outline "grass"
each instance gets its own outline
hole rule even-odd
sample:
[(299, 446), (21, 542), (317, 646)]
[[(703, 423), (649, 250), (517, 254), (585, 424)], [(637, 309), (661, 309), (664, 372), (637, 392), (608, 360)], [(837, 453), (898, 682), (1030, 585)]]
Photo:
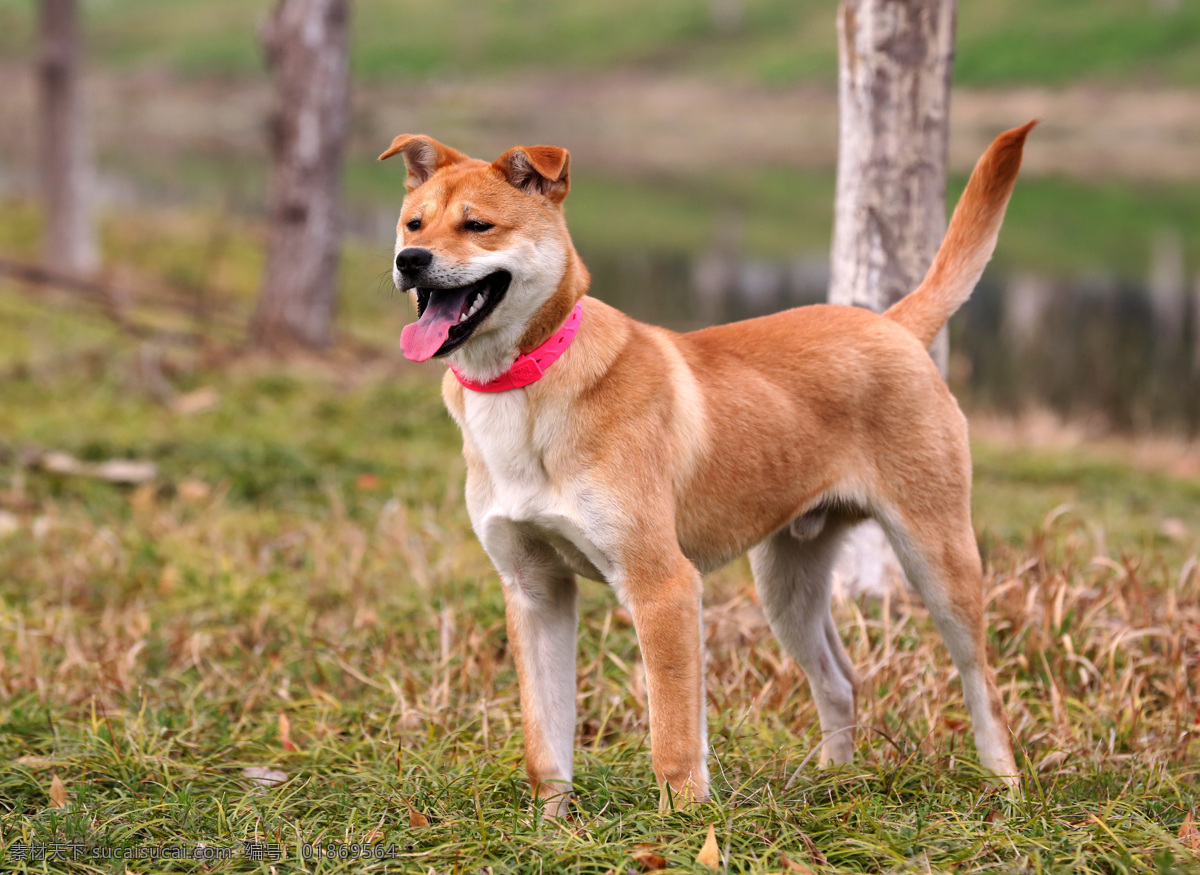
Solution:
[[(1196, 538), (1170, 552), (1154, 533), (1161, 509), (1140, 504), (1113, 517), (1111, 498), (1143, 489), (1138, 472), (1104, 469), (1101, 501), (1081, 463), (1038, 459), (985, 451), (976, 500), (988, 550), (993, 648), (1031, 779), (1025, 799), (1008, 803), (979, 784), (954, 674), (919, 604), (840, 603), (838, 621), (863, 678), (862, 721), (877, 730), (862, 738), (857, 765), (827, 774), (806, 769), (790, 790), (785, 784), (815, 740), (815, 715), (800, 672), (781, 655), (763, 625), (742, 563), (712, 580), (708, 621), (715, 803), (672, 814), (657, 814), (646, 749), (645, 695), (632, 631), (603, 588), (585, 584), (581, 611), (579, 817), (566, 828), (538, 822), (521, 781), (515, 679), (506, 655), (499, 587), (464, 518), (455, 434), (428, 379), (343, 381), (327, 372), (296, 375), (241, 366), (191, 376), (223, 389), (216, 410), (182, 417), (127, 389), (130, 363), (117, 360), (109, 372), (7, 380), (2, 503), (18, 525), (0, 549), (1, 756), (11, 764), (0, 779), (0, 826), (7, 842), (57, 840), (116, 846), (206, 842), (223, 847), (257, 835), (286, 845), (292, 865), (301, 842), (394, 842), (414, 870), (603, 871), (629, 864), (629, 848), (650, 841), (672, 862), (688, 869), (708, 823), (716, 823), (731, 872), (779, 869), (779, 854), (840, 870), (1026, 867), (1028, 871), (1168, 871), (1189, 861), (1173, 838), (1195, 795), (1195, 702), (1190, 686), (1200, 635), (1200, 581), (1179, 582), (1179, 555), (1197, 550)], [(33, 445), (89, 457), (132, 455), (161, 464), (157, 485), (130, 490), (28, 470), (19, 459)], [(1123, 523), (1128, 549), (1100, 548), (1084, 521)], [(265, 793), (241, 776), (248, 765), (283, 769), (290, 781)], [(1030, 509), (1041, 516), (1070, 493), (1077, 500), (1075, 514), (1028, 525)], [(1195, 489), (1167, 482), (1160, 497), (1186, 508)], [(48, 807), (54, 774), (72, 795), (67, 809)], [(408, 803), (433, 821), (429, 827), (410, 827)], [(280, 714), (287, 715), (292, 751), (280, 736)], [(1021, 482), (1019, 506), (1007, 495), (1013, 481)]]
[[(695, 860), (709, 825), (714, 825), (726, 872), (781, 872), (785, 856), (817, 871), (1200, 872), (1200, 859), (1177, 836), (1196, 803), (1200, 616), (1200, 484), (1099, 454), (976, 443), (975, 516), (987, 569), (992, 655), (1013, 720), (1027, 793), (1010, 801), (980, 780), (957, 678), (921, 604), (907, 599), (838, 602), (835, 618), (862, 680), (857, 761), (833, 772), (800, 767), (818, 737), (806, 681), (766, 631), (744, 560), (708, 580), (708, 683), (714, 802), (660, 814), (649, 767), (645, 692), (633, 628), (606, 588), (584, 582), (580, 607), (578, 805), (570, 823), (545, 823), (531, 808), (521, 772), (521, 729), (499, 585), (465, 518), (458, 439), (429, 373), (379, 350), (409, 317), (408, 306), (372, 289), (371, 252), (353, 249), (347, 259), (345, 329), (361, 341), (318, 360), (277, 363), (221, 349), (138, 347), (67, 300), (0, 287), (0, 837), (7, 871), (196, 871), (196, 861), (33, 863), (12, 858), (18, 841), (126, 848), (173, 844), (240, 849), (233, 859), (205, 861), (202, 871), (625, 872), (650, 848), (678, 871), (706, 871)], [(116, 222), (106, 230), (106, 251), (136, 291), (167, 277), (245, 318), (259, 262), (253, 226), (222, 238), (212, 218), (180, 215)], [(47, 449), (89, 460), (130, 457), (155, 462), (158, 478), (137, 488), (46, 472), (35, 461)], [(12, 209), (0, 227), (0, 251), (29, 255), (36, 240), (36, 218)], [(304, 859), (303, 845), (378, 844), (398, 855), (390, 860)], [(284, 860), (253, 862), (241, 851), (245, 840), (279, 843)], [(188, 414), (177, 398), (212, 389), (213, 406)], [(264, 788), (245, 768), (281, 769), (287, 782)], [(199, 251), (220, 252), (204, 273)]]
[[(516, 0), (502, 0), (482, 6), (459, 0), (432, 3), (358, 0), (353, 4), (355, 73), (364, 78), (420, 81), (433, 76), (485, 76), (536, 71), (585, 73), (616, 69), (690, 73), (776, 86), (811, 80), (833, 81), (836, 75), (835, 2), (798, 4), (780, 0), (745, 0), (740, 25), (729, 33), (716, 25), (707, 0), (662, 0), (652, 5), (626, 0), (591, 0), (535, 6)], [(1061, 84), (1081, 80), (1194, 87), (1200, 83), (1200, 9), (1184, 1), (1175, 12), (1157, 11), (1151, 0), (1061, 0), (1051, 5), (1030, 0), (1009, 0), (1003, 4), (960, 3), (956, 81), (966, 85)], [(189, 75), (256, 76), (263, 70), (255, 32), (271, 3), (240, 0), (124, 0), (119, 4), (88, 5), (88, 34), (99, 62), (119, 68), (164, 67)], [(25, 56), (32, 41), (32, 16), (25, 0), (0, 0), (0, 53)]]

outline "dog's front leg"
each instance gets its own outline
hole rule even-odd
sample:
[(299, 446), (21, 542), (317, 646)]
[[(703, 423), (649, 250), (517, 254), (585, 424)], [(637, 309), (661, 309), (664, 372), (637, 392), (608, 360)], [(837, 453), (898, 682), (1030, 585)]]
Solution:
[(567, 813), (573, 772), (576, 678), (576, 582), (573, 575), (545, 562), (521, 562), (512, 573), (503, 573), (508, 638), (518, 674), (527, 771), (534, 798), (543, 801), (547, 817), (561, 817)]
[(662, 804), (665, 808), (672, 800), (705, 801), (708, 797), (701, 578), (698, 571), (680, 554), (668, 567), (631, 568), (622, 592), (633, 618), (646, 671), (649, 700), (652, 763), (662, 791)]

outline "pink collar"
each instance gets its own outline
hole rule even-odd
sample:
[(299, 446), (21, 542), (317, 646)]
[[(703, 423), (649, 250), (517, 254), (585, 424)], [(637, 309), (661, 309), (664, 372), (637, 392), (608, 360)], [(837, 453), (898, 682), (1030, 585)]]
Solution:
[(540, 380), (546, 369), (558, 359), (573, 341), (581, 322), (582, 302), (576, 304), (571, 314), (558, 332), (529, 354), (519, 354), (510, 369), (490, 382), (480, 383), (465, 377), (451, 364), (451, 369), (461, 385), (472, 390), (482, 392), (499, 392), (523, 387)]

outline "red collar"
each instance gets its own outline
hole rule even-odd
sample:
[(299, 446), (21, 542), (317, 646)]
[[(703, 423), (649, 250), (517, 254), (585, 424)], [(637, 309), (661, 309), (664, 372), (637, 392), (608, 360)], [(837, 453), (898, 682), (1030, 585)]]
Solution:
[(546, 369), (557, 360), (573, 341), (581, 321), (582, 302), (576, 304), (573, 311), (559, 331), (532, 352), (518, 355), (510, 369), (488, 383), (480, 383), (463, 376), (453, 365), (449, 366), (460, 384), (469, 389), (481, 392), (499, 392), (523, 387), (540, 380)]

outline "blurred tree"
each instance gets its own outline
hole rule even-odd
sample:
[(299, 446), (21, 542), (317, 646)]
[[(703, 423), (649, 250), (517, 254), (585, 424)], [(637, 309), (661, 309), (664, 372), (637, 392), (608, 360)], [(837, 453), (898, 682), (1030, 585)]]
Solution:
[(38, 67), (40, 126), (39, 158), (46, 214), (44, 257), (47, 265), (82, 275), (94, 273), (99, 266), (99, 254), (91, 205), (94, 181), (80, 81), (81, 55), (77, 0), (40, 0), (40, 49)]
[(710, 16), (713, 25), (718, 32), (727, 35), (734, 34), (741, 30), (744, 23), (745, 13), (744, 0), (709, 0)]
[(1193, 318), (1192, 339), (1192, 349), (1193, 353), (1192, 372), (1193, 376), (1200, 377), (1200, 273), (1194, 279), (1192, 313)]
[(262, 288), (251, 331), (255, 344), (276, 349), (299, 345), (316, 349), (330, 344), (336, 303), (341, 233), (341, 178), (349, 115), (349, 0), (279, 0), (263, 31), (263, 41), (274, 88), (269, 137), (272, 166), (269, 185), (267, 258)]
[[(946, 230), (945, 204), (948, 146), (948, 118), (956, 17), (956, 0), (842, 0), (838, 16), (839, 60), (839, 143), (829, 302), (883, 310), (917, 287), (929, 266)], [(880, 529), (873, 522), (856, 530), (840, 570), (856, 580), (859, 588), (878, 589), (898, 565)], [(933, 356), (945, 374), (948, 351), (944, 329), (934, 344)]]

